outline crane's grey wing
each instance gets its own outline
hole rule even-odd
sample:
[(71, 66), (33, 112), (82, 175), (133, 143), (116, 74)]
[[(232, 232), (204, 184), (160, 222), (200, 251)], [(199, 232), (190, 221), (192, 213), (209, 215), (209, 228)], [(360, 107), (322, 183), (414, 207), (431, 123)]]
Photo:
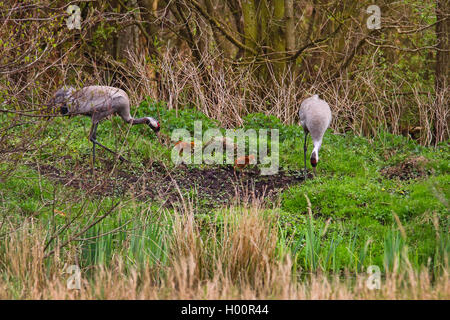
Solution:
[(300, 108), (299, 113), (299, 120), (300, 124), (304, 129), (305, 127), (305, 123), (306, 125), (305, 121), (306, 120), (305, 118), (305, 114), (304, 109)]
[(307, 122), (306, 124), (307, 116), (309, 111), (308, 110), (310, 107), (310, 100), (313, 98), (308, 98), (304, 100), (303, 100), (300, 107), (299, 112), (299, 118), (300, 124), (306, 131), (307, 129)]
[(326, 114), (327, 119), (327, 123), (326, 127), (327, 129), (330, 125), (332, 120), (332, 116), (331, 109), (329, 105), (326, 101), (322, 100), (324, 104), (324, 109), (325, 109), (324, 113)]

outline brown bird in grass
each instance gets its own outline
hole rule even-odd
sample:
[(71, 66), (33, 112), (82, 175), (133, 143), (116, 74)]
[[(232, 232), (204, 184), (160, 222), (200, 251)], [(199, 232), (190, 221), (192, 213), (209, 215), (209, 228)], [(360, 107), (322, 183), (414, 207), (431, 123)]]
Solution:
[(92, 125), (90, 130), (89, 139), (93, 145), (92, 154), (93, 152), (93, 162), (92, 173), (94, 172), (95, 156), (95, 146), (97, 145), (112, 153), (117, 155), (121, 161), (126, 161), (123, 157), (97, 141), (96, 136), (98, 124), (104, 119), (112, 115), (118, 115), (127, 123), (132, 125), (145, 124), (149, 126), (159, 137), (160, 125), (158, 121), (151, 117), (146, 117), (135, 119), (130, 115), (130, 102), (126, 92), (118, 88), (106, 86), (88, 86), (77, 90), (71, 87), (64, 87), (58, 90), (50, 102), (50, 106), (59, 106), (61, 114), (70, 116), (77, 115), (83, 115), (91, 117), (92, 121)]
[(245, 168), (247, 166), (251, 164), (256, 164), (256, 159), (255, 155), (247, 155), (249, 156), (244, 156), (238, 157), (235, 161), (234, 170), (239, 169)]
[(318, 97), (318, 94), (304, 100), (301, 104), (299, 112), (300, 123), (305, 132), (304, 151), (304, 158), (305, 176), (306, 174), (306, 163), (307, 141), (308, 132), (311, 136), (314, 147), (310, 158), (310, 162), (313, 168), (314, 174), (316, 174), (316, 167), (319, 160), (319, 152), (322, 142), (324, 133), (331, 123), (332, 117), (331, 111), (329, 105), (323, 100)]
[(179, 153), (180, 157), (184, 151), (184, 150), (188, 150), (191, 152), (193, 151), (195, 144), (193, 141), (189, 142), (185, 141), (179, 141), (175, 143), (174, 147)]

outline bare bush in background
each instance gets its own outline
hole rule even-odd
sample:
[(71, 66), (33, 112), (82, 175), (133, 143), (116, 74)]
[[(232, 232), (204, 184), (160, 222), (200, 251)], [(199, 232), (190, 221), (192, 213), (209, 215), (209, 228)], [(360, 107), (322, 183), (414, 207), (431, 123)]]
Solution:
[[(63, 84), (78, 86), (97, 84), (117, 86), (129, 91), (133, 105), (137, 104), (147, 96), (168, 101), (168, 107), (176, 109), (189, 105), (194, 106), (226, 126), (241, 125), (243, 116), (254, 111), (277, 116), (285, 123), (296, 123), (298, 104), (306, 96), (317, 93), (330, 103), (335, 114), (332, 128), (337, 132), (351, 130), (358, 134), (374, 136), (381, 129), (397, 134), (409, 135), (423, 144), (435, 144), (448, 139), (448, 31), (449, 17), (440, 1), (414, 2), (410, 3), (384, 2), (378, 4), (382, 13), (381, 28), (371, 30), (366, 27), (368, 2), (340, 1), (245, 1), (232, 0), (172, 1), (157, 0), (141, 1), (59, 1), (43, 0), (15, 1), (9, 0), (0, 5), (1, 42), (0, 49), (0, 96), (3, 113), (16, 114), (15, 123), (19, 126), (26, 114), (35, 116), (35, 122), (45, 119), (36, 116), (55, 115), (54, 110), (48, 110), (47, 102), (51, 94)], [(70, 3), (81, 7), (81, 30), (66, 28), (67, 7)], [(2, 127), (2, 137), (8, 134)]]

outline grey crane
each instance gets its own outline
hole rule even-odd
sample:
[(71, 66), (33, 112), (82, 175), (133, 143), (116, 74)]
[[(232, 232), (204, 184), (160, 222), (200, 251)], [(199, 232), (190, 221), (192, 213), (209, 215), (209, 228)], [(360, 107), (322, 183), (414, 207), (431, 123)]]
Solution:
[(118, 155), (121, 161), (127, 160), (96, 140), (97, 129), (99, 122), (111, 115), (118, 115), (126, 122), (133, 125), (142, 124), (146, 124), (159, 136), (160, 125), (158, 121), (151, 117), (146, 117), (134, 119), (130, 114), (130, 104), (128, 96), (122, 89), (108, 86), (88, 86), (77, 90), (72, 87), (63, 87), (56, 92), (50, 103), (53, 106), (59, 107), (61, 114), (70, 116), (77, 115), (83, 115), (91, 117), (92, 121), (92, 125), (90, 130), (89, 139), (93, 145), (92, 154), (93, 152), (92, 174), (94, 170), (95, 158), (95, 147), (97, 145), (114, 154)]
[(306, 164), (307, 142), (308, 132), (311, 136), (314, 147), (310, 159), (311, 164), (313, 168), (314, 174), (316, 174), (316, 167), (319, 160), (319, 155), (318, 155), (322, 142), (324, 133), (331, 123), (332, 117), (331, 111), (329, 105), (323, 100), (318, 97), (318, 95), (315, 95), (304, 100), (301, 104), (299, 112), (300, 123), (305, 132), (304, 151), (304, 157), (305, 175), (306, 173)]

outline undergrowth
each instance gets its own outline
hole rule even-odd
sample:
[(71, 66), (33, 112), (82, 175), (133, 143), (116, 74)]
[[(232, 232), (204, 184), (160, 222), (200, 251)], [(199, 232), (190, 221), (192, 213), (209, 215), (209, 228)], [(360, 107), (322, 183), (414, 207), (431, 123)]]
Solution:
[[(320, 154), (317, 177), (287, 188), (274, 199), (256, 199), (248, 205), (227, 205), (204, 212), (195, 210), (200, 196), (191, 190), (182, 190), (182, 203), (170, 207), (151, 200), (136, 199), (132, 190), (121, 196), (95, 196), (80, 189), (68, 187), (40, 174), (40, 167), (50, 165), (65, 173), (90, 166), (90, 144), (87, 138), (91, 121), (87, 118), (75, 117), (70, 119), (58, 118), (46, 124), (39, 146), (17, 159), (10, 155), (4, 157), (0, 166), (0, 234), (1, 238), (0, 255), (2, 298), (36, 297), (37, 291), (28, 290), (33, 279), (43, 290), (39, 297), (78, 297), (66, 292), (60, 270), (66, 265), (76, 264), (81, 268), (86, 289), (79, 297), (102, 298), (120, 297), (119, 291), (109, 295), (104, 293), (107, 285), (98, 283), (122, 275), (122, 286), (131, 290), (133, 277), (141, 278), (133, 294), (149, 297), (213, 297), (217, 298), (242, 297), (309, 297), (298, 278), (301, 274), (313, 276), (304, 281), (331, 281), (333, 275), (355, 275), (354, 295), (377, 297), (376, 293), (359, 292), (356, 285), (371, 264), (379, 266), (385, 278), (385, 287), (392, 285), (390, 276), (394, 273), (406, 283), (411, 276), (420, 278), (425, 274), (429, 276), (428, 287), (440, 287), (440, 297), (449, 297), (448, 285), (443, 287), (441, 281), (448, 278), (449, 228), (449, 145), (442, 144), (435, 148), (423, 147), (408, 139), (381, 132), (377, 138), (368, 139), (350, 134), (340, 135), (327, 131)], [(148, 162), (159, 162), (171, 169), (170, 146), (158, 144), (156, 137), (147, 127), (130, 127), (116, 117), (99, 125), (98, 140), (132, 160), (130, 164), (120, 163), (110, 154), (99, 150), (96, 168), (105, 173), (105, 160), (113, 160), (115, 166), (131, 173), (148, 168)], [(255, 113), (244, 118), (244, 129), (280, 129), (280, 166), (300, 173), (303, 166), (303, 132), (300, 126), (284, 126), (277, 118)], [(168, 110), (164, 103), (145, 100), (136, 110), (136, 116), (159, 115), (164, 134), (169, 135), (174, 128), (185, 128), (192, 133), (194, 120), (203, 120), (203, 129), (217, 128), (218, 124), (190, 106), (177, 110)], [(395, 167), (412, 169), (414, 179), (405, 179), (402, 175), (386, 177), (383, 170)], [(112, 169), (107, 177), (99, 177), (99, 182), (117, 178)], [(143, 293), (150, 288), (157, 288), (154, 296)], [(277, 283), (291, 286), (292, 291), (286, 292)], [(418, 158), (411, 168), (401, 165)], [(381, 291), (379, 297), (389, 297), (389, 291)], [(11, 128), (12, 134), (20, 134), (20, 128)], [(0, 115), (2, 123), (10, 121), (8, 117)], [(398, 296), (409, 297), (408, 292)], [(324, 273), (331, 277), (320, 278)], [(250, 288), (251, 295), (244, 294)]]

